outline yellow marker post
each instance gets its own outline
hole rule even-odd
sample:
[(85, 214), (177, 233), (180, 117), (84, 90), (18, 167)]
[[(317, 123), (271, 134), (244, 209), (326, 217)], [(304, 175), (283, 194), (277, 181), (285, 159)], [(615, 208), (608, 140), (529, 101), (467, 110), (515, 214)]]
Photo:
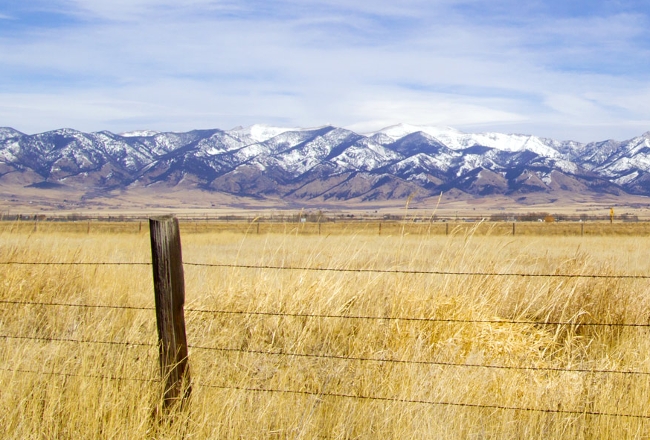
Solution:
[(610, 208), (610, 224), (613, 224), (614, 214), (615, 216), (614, 212), (614, 209), (612, 208)]

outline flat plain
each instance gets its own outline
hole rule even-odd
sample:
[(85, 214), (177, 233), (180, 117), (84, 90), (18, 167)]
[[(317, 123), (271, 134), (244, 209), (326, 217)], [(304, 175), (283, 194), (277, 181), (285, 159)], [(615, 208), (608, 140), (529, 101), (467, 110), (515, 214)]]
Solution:
[[(450, 438), (640, 439), (650, 437), (650, 338), (650, 261), (647, 257), (648, 223), (516, 223), (488, 223), (363, 222), (347, 223), (219, 223), (190, 221), (181, 223), (186, 290), (186, 316), (193, 392), (187, 409), (170, 422), (160, 424), (154, 416), (160, 400), (157, 339), (147, 226), (139, 222), (4, 222), (0, 224), (0, 262), (3, 268), (0, 283), (0, 421), (8, 438)], [(59, 265), (70, 263), (135, 263), (131, 264)]]

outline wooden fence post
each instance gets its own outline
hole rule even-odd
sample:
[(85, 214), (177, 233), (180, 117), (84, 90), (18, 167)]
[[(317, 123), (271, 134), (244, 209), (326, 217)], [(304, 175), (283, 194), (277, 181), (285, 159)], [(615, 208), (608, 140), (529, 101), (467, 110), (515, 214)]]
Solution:
[(581, 223), (581, 236), (584, 236), (584, 223)]
[(512, 235), (515, 236), (516, 232), (516, 224), (517, 223), (513, 222), (512, 227)]
[(448, 237), (449, 233), (449, 225), (448, 221), (444, 224), (446, 225), (445, 230), (445, 235), (447, 235)]
[(177, 217), (169, 216), (149, 219), (156, 310), (161, 374), (164, 385), (163, 404), (164, 409), (177, 406), (182, 406), (191, 394), (191, 387), (184, 315), (184, 307), (185, 293), (180, 234)]

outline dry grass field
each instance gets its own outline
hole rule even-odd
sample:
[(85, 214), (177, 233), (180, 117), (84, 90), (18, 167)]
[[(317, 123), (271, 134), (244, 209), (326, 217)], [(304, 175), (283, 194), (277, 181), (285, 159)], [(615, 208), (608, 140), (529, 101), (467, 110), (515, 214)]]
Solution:
[[(447, 236), (444, 224), (383, 225), (379, 236), (379, 224), (327, 225), (290, 224), (274, 230), (249, 224), (228, 230), (210, 224), (182, 223), (183, 261), (196, 263), (345, 269), (349, 271), (286, 270), (185, 265), (186, 317), (193, 391), (187, 410), (170, 423), (157, 423), (154, 416), (160, 394), (151, 267), (146, 265), (2, 265), (0, 280), (0, 421), (6, 439), (77, 438), (148, 439), (155, 438), (446, 439), (649, 439), (650, 435), (650, 278), (537, 277), (408, 273), (353, 272), (357, 269), (573, 275), (650, 275), (647, 225), (588, 224), (581, 238), (579, 224), (518, 224), (515, 237), (511, 225), (453, 224)], [(106, 262), (137, 263), (150, 262), (148, 230), (136, 223), (88, 224), (6, 224), (0, 225), (0, 262)], [(112, 307), (76, 307), (72, 304)]]

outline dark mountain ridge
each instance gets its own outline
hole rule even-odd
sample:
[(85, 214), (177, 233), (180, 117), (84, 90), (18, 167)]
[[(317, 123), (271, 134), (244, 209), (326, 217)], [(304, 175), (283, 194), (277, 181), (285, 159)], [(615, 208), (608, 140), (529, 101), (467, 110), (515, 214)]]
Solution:
[(455, 191), (473, 197), (555, 192), (559, 191), (599, 194), (623, 194), (650, 195), (650, 133), (622, 142), (610, 141), (581, 144), (521, 135), (485, 134), (466, 134), (450, 129), (416, 128), (405, 126), (391, 127), (368, 136), (332, 126), (309, 129), (283, 129), (272, 127), (254, 126), (247, 129), (219, 130), (196, 130), (185, 133), (159, 133), (145, 132), (118, 134), (109, 132), (83, 133), (69, 128), (31, 135), (9, 128), (0, 128), (0, 185), (17, 184), (34, 188), (74, 188), (94, 194), (117, 189), (123, 191), (154, 186), (162, 191), (166, 188), (185, 188), (256, 198), (281, 198), (287, 200), (340, 200), (373, 201), (397, 199), (416, 192), (418, 197), (434, 196), (442, 192)]

